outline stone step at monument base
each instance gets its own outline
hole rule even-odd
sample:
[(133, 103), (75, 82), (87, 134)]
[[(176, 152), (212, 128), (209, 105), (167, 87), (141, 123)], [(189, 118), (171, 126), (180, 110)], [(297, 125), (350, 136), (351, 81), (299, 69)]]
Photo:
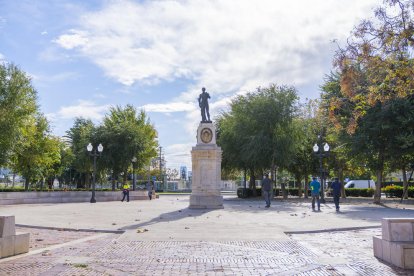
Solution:
[(30, 234), (28, 233), (16, 233), (16, 235), (0, 238), (0, 258), (3, 258), (12, 256), (24, 253), (27, 253), (29, 250), (29, 242)]
[(414, 269), (414, 218), (382, 218), (382, 238), (373, 237), (373, 242), (374, 256), (380, 259), (404, 269)]
[(189, 208), (192, 209), (223, 209), (223, 197), (220, 195), (193, 195), (193, 193), (190, 197), (190, 203)]
[(10, 257), (18, 254), (27, 253), (29, 250), (29, 245), (30, 233), (16, 233), (15, 228), (15, 216), (0, 216), (0, 258)]
[(392, 242), (381, 239), (377, 237), (373, 237), (374, 256), (387, 262), (395, 265), (402, 268), (409, 269), (414, 269), (414, 242)]

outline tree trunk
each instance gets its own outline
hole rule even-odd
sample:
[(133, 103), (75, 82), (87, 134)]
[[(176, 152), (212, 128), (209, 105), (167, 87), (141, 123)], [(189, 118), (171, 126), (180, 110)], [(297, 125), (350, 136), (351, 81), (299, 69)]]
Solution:
[[(276, 190), (277, 184), (277, 171), (278, 167), (276, 165), (274, 168), (274, 186)], [(276, 194), (277, 197), (279, 194)]]
[(247, 170), (248, 169), (244, 168), (244, 184), (243, 182), (245, 190), (247, 187), (247, 182), (246, 184), (247, 180)]
[(305, 185), (304, 192), (304, 198), (308, 198), (309, 182), (309, 177), (307, 173), (305, 176), (305, 183), (304, 187)]
[(346, 183), (344, 183), (343, 169), (339, 169), (338, 172), (339, 181), (341, 182), (341, 196), (342, 198), (346, 198), (346, 196), (345, 187), (344, 187)]
[(257, 196), (256, 185), (255, 181), (256, 179), (254, 173), (254, 169), (250, 169), (250, 185), (249, 185), (252, 189), (252, 193), (255, 198)]
[(376, 190), (375, 188), (374, 199), (374, 203), (379, 205), (381, 197), (381, 192), (382, 174), (382, 170), (380, 169), (378, 169), (376, 173), (377, 177)]
[(116, 187), (115, 189), (116, 183), (115, 173), (113, 171), (111, 177), (112, 191), (115, 191)]
[(124, 171), (123, 180), (123, 185), (125, 185), (127, 181), (127, 177), (128, 177), (127, 171)]
[(282, 181), (281, 185), (281, 189), (283, 197), (283, 199), (287, 199), (287, 194), (285, 186), (286, 185), (284, 181)]
[(300, 199), (303, 195), (302, 186), (301, 178), (298, 174), (295, 179), (296, 182), (298, 186), (297, 189), (298, 187), (298, 196)]
[(271, 195), (272, 195), (271, 197), (273, 198), (275, 194), (274, 195), (275, 187), (275, 176), (276, 164), (275, 166), (273, 159), (272, 162), (270, 174), (270, 179), (272, 184), (271, 191)]
[(25, 191), (28, 191), (29, 185), (29, 178), (27, 177), (25, 177)]
[(408, 199), (408, 191), (407, 193), (408, 186), (408, 182), (406, 172), (406, 167), (404, 164), (402, 168), (403, 182), (403, 199)]

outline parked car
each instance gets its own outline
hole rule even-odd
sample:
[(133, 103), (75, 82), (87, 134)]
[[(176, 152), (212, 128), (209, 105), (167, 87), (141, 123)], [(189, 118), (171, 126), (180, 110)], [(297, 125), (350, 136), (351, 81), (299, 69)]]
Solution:
[(347, 188), (375, 188), (375, 182), (372, 180), (351, 180), (347, 182), (344, 187)]

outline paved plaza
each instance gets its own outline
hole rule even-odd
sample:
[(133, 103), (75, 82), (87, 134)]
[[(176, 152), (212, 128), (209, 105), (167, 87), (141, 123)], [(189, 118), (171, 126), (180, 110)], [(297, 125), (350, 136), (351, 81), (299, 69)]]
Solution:
[(112, 202), (82, 203), (19, 205), (0, 206), (0, 215), (15, 215), (18, 231), (31, 233), (29, 253), (0, 260), (0, 275), (285, 275), (414, 275), (414, 271), (400, 269), (382, 262), (373, 256), (372, 236), (381, 236), (380, 222), (382, 217), (414, 217), (414, 205), (388, 203), (381, 206), (362, 201), (342, 204), (340, 213), (336, 213), (332, 203), (323, 204), (320, 212), (312, 212), (309, 200), (293, 200), (283, 201), (275, 199), (270, 209), (265, 209), (263, 200), (253, 199), (239, 199), (233, 195), (225, 196), (224, 209), (212, 210), (200, 210), (188, 209), (189, 195), (161, 195), (160, 199), (150, 201)]

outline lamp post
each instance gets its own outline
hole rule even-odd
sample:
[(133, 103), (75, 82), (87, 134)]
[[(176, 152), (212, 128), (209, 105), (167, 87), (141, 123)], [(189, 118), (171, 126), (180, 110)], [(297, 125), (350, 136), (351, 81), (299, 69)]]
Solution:
[(325, 185), (325, 174), (323, 166), (323, 157), (327, 157), (329, 154), (330, 147), (329, 147), (328, 143), (325, 142), (323, 146), (323, 148), (319, 136), (319, 144), (317, 143), (313, 146), (313, 150), (316, 156), (317, 155), (319, 158), (319, 167), (320, 171), (321, 187), (321, 203), (325, 203), (324, 187)]
[(95, 191), (96, 173), (96, 159), (99, 155), (100, 157), (103, 150), (103, 147), (101, 143), (98, 146), (98, 147), (93, 150), (93, 147), (91, 143), (89, 143), (87, 147), (87, 151), (88, 151), (90, 156), (93, 156), (94, 160), (93, 165), (93, 176), (92, 191), (92, 195), (90, 201), (90, 203), (96, 203), (95, 195)]
[(136, 182), (135, 169), (135, 165), (137, 161), (137, 158), (134, 156), (131, 161), (132, 161), (133, 169), (133, 191), (137, 190), (136, 189)]

